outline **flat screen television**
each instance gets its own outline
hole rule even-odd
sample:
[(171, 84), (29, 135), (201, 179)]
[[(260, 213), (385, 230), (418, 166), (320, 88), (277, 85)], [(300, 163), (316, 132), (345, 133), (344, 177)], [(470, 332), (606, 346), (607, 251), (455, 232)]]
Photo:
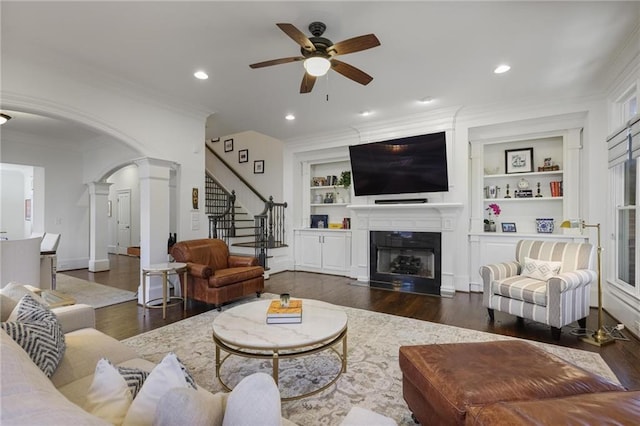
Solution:
[(356, 196), (432, 192), (448, 192), (448, 176), (445, 131), (431, 134), (408, 137), (378, 142), (349, 146), (351, 168), (353, 180), (354, 192)]

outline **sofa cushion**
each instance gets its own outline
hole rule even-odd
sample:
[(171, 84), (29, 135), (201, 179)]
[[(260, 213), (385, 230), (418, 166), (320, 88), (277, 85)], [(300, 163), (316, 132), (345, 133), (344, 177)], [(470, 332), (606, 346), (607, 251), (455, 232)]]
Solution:
[(272, 377), (264, 373), (256, 373), (246, 377), (240, 381), (228, 396), (223, 423), (223, 426), (250, 425), (275, 426), (281, 426), (281, 406), (279, 390)]
[(7, 334), (21, 346), (39, 368), (49, 377), (53, 374), (65, 353), (65, 336), (56, 316), (48, 309), (27, 293), (21, 300), (9, 317), (9, 321), (1, 324)]
[(139, 358), (134, 350), (111, 337), (92, 328), (86, 328), (67, 333), (65, 336), (67, 348), (64, 356), (57, 369), (51, 378), (54, 385), (59, 388), (87, 376), (91, 377), (94, 373), (97, 362), (104, 357), (108, 358), (113, 364), (120, 364), (125, 361), (130, 359)]
[(115, 425), (118, 425), (122, 423), (133, 400), (133, 394), (127, 383), (116, 367), (112, 365), (107, 359), (101, 359), (97, 364), (93, 378), (93, 382), (89, 388), (84, 406), (86, 411)]
[(28, 294), (32, 296), (36, 300), (45, 306), (47, 305), (45, 301), (37, 295), (28, 289), (22, 284), (14, 282), (10, 282), (0, 290), (0, 320), (3, 322), (8, 320), (9, 316), (18, 304), (22, 297)]
[(548, 261), (539, 260), (527, 257), (526, 256), (521, 275), (539, 280), (546, 281), (558, 274), (562, 266), (562, 262)]
[(521, 276), (515, 276), (496, 281), (493, 287), (495, 294), (511, 299), (523, 301), (541, 306), (547, 306), (547, 285), (545, 281), (541, 281), (533, 278)]
[(158, 404), (153, 422), (153, 426), (197, 425), (218, 426), (222, 425), (228, 393), (220, 393), (212, 394), (199, 386), (198, 391), (191, 388), (174, 388), (165, 393)]
[(150, 373), (141, 390), (131, 405), (122, 424), (127, 425), (147, 425), (151, 424), (154, 418), (157, 405), (166, 392), (173, 388), (188, 388), (197, 389), (195, 382), (184, 366), (174, 353), (169, 353)]
[(250, 266), (248, 267), (238, 267), (216, 270), (213, 275), (209, 279), (209, 287), (221, 287), (252, 279), (253, 278), (261, 277), (264, 273), (262, 266)]
[(24, 425), (73, 425), (80, 424), (89, 426), (96, 425), (109, 425), (108, 422), (91, 415), (69, 401), (57, 390), (46, 376), (31, 360), (24, 350), (5, 333), (0, 331), (0, 369), (2, 373), (0, 377), (0, 398), (2, 405), (0, 412), (0, 422), (3, 426)]

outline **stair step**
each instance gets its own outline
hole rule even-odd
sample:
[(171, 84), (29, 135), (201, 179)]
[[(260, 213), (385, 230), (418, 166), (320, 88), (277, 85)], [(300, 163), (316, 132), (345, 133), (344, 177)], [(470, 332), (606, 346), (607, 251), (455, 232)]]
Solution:
[[(256, 248), (257, 246), (255, 242), (242, 242), (238, 243), (232, 243), (232, 246)], [(270, 247), (270, 249), (281, 248), (288, 247), (288, 245), (284, 243), (280, 242), (276, 242), (274, 246), (275, 247)]]

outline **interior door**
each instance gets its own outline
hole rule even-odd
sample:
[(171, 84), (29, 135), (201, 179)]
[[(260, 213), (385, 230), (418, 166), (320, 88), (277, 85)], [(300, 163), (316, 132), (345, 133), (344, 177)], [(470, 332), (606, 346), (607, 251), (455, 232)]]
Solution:
[(131, 216), (130, 212), (131, 208), (130, 202), (131, 195), (129, 190), (122, 190), (117, 192), (117, 225), (118, 229), (117, 238), (117, 254), (127, 254), (127, 249), (131, 244)]

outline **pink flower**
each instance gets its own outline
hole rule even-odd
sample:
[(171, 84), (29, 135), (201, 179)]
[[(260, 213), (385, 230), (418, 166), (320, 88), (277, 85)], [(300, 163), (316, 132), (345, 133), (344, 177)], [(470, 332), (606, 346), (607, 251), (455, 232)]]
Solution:
[(488, 209), (490, 216), (492, 212), (496, 217), (500, 215), (501, 211), (500, 207), (499, 205), (495, 203), (490, 203), (486, 209), (487, 211)]

